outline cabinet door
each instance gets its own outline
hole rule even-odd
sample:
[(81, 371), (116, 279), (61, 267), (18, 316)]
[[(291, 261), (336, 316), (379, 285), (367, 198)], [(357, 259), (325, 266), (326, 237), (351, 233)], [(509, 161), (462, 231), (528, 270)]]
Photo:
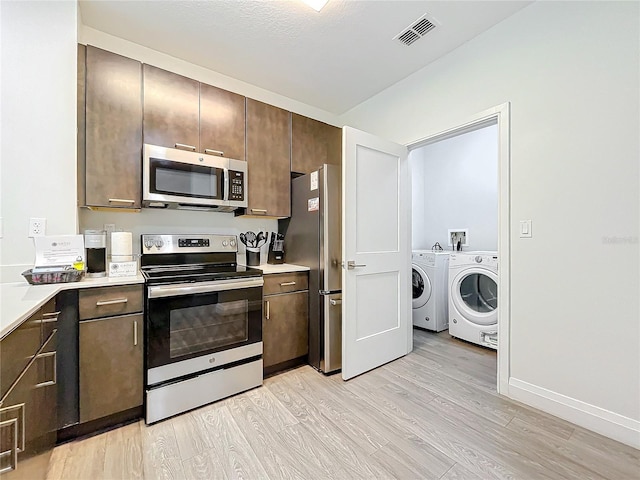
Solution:
[(80, 422), (86, 422), (142, 405), (143, 398), (143, 314), (135, 314), (80, 322), (79, 342), (80, 398)]
[(292, 113), (292, 139), (291, 170), (297, 173), (306, 174), (316, 170), (323, 164), (334, 164), (339, 165), (341, 161), (341, 129), (310, 118)]
[(40, 309), (0, 341), (0, 398), (4, 396), (13, 383), (31, 360), (41, 345), (42, 313)]
[(142, 116), (141, 63), (88, 45), (86, 52), (86, 113), (85, 194), (87, 206), (126, 208), (141, 208)]
[(5, 472), (1, 478), (14, 479), (27, 479), (45, 478), (49, 456), (56, 442), (57, 421), (56, 417), (57, 405), (57, 397), (55, 371), (55, 334), (47, 342), (42, 352), (31, 360), (3, 400), (0, 410), (0, 452), (4, 453), (0, 458), (0, 471)]
[(308, 353), (308, 291), (263, 297), (265, 301), (263, 323), (263, 364), (264, 368), (301, 357)]
[(173, 148), (197, 151), (199, 147), (199, 83), (195, 80), (145, 64), (143, 68), (144, 80), (144, 143)]
[(291, 208), (290, 197), (290, 112), (247, 98), (247, 149), (248, 175), (248, 204), (247, 215), (264, 215), (274, 217), (289, 217)]
[(78, 206), (86, 206), (85, 187), (86, 170), (85, 166), (86, 156), (85, 150), (86, 142), (85, 138), (86, 128), (86, 113), (85, 109), (86, 101), (86, 95), (85, 91), (86, 85), (86, 46), (78, 43), (77, 50), (77, 180), (77, 198)]
[(245, 97), (208, 85), (200, 83), (200, 152), (217, 155), (240, 160), (245, 160)]

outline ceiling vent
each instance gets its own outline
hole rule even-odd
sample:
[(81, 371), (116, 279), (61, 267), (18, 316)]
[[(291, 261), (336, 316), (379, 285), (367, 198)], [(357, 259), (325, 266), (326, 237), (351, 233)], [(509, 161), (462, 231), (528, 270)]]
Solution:
[(411, 45), (436, 27), (436, 23), (434, 19), (428, 18), (428, 14), (425, 14), (418, 19), (394, 37), (393, 40), (397, 40), (407, 46)]

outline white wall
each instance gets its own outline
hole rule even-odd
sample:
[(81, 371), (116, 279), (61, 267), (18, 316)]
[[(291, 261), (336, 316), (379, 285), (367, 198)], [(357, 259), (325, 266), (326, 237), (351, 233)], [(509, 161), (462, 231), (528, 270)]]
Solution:
[[(511, 102), (511, 210), (510, 227), (511, 250), (511, 377), (539, 392), (526, 400), (533, 403), (535, 395), (554, 397), (555, 404), (572, 405), (564, 411), (586, 412), (582, 419), (607, 418), (607, 434), (619, 427), (627, 434), (626, 440), (640, 447), (640, 382), (639, 235), (640, 69), (640, 4), (636, 2), (536, 2), (436, 62), (353, 109), (342, 117), (344, 123), (406, 144), (464, 123), (475, 115), (503, 102)], [(518, 220), (533, 219), (533, 238), (520, 240), (517, 233)]]
[(440, 141), (411, 151), (409, 156), (412, 178), (413, 249), (430, 249), (437, 242), (445, 249), (449, 249), (448, 229), (468, 229), (467, 245), (462, 251), (479, 250), (497, 251), (498, 245), (498, 125), (493, 125)]
[[(269, 219), (236, 217), (231, 213), (202, 212), (186, 210), (164, 210), (144, 209), (139, 213), (118, 213), (80, 209), (79, 219), (82, 230), (89, 229), (102, 229), (105, 223), (115, 223), (117, 231), (128, 231), (133, 233), (133, 254), (140, 254), (140, 234), (172, 234), (189, 233), (212, 234), (238, 234), (249, 230), (256, 232), (263, 231), (268, 232), (277, 231), (278, 227), (277, 220)], [(267, 263), (268, 244), (265, 244), (261, 250), (261, 263)], [(239, 261), (243, 263), (245, 254), (244, 245), (239, 244)]]
[(4, 233), (0, 240), (1, 250), (0, 265), (3, 271), (14, 272), (32, 264), (34, 257), (33, 242), (27, 237), (29, 217), (46, 217), (48, 234), (77, 233), (76, 198), (76, 43), (76, 2), (59, 1), (25, 2), (1, 1), (0, 5), (1, 15), (1, 65), (2, 87), (0, 95), (1, 109), (1, 168), (2, 172), (0, 194)]

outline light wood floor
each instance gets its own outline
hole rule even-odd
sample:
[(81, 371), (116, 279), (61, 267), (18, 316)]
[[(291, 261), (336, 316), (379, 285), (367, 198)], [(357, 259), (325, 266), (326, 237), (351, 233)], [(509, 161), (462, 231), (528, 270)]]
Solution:
[(58, 446), (53, 453), (48, 479), (152, 479), (171, 478), (234, 479), (326, 479), (387, 478), (410, 479), (581, 479), (604, 478), (615, 480), (640, 478), (640, 451), (621, 444), (551, 416), (496, 395), (496, 353), (451, 338), (447, 332), (435, 334), (415, 330), (413, 353), (346, 383), (337, 375), (326, 377), (306, 366), (266, 379), (264, 386), (149, 427), (139, 422), (86, 439)]

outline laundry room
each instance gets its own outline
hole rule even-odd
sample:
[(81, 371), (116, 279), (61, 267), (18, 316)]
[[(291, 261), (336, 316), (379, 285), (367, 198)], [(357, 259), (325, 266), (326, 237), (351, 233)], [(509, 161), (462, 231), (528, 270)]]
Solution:
[(458, 359), (452, 362), (462, 375), (483, 383), (495, 391), (498, 305), (497, 291), (498, 281), (499, 186), (498, 169), (499, 157), (498, 124), (478, 125), (412, 149), (409, 156), (412, 186), (412, 271), (414, 348), (419, 351), (422, 347)]

